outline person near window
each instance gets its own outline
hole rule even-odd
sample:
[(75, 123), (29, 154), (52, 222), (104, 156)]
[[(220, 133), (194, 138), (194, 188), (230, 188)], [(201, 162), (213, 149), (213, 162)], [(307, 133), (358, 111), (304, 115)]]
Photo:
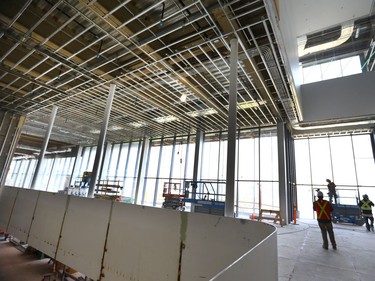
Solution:
[(361, 210), (363, 218), (364, 218), (366, 223), (366, 227), (367, 231), (368, 231), (372, 230), (374, 233), (374, 218), (372, 212), (372, 207), (374, 207), (374, 203), (370, 200), (367, 194), (364, 194), (363, 197), (363, 201), (362, 199), (359, 203), (359, 206)]
[(330, 203), (333, 203), (332, 200), (333, 197), (335, 201), (335, 204), (337, 204), (337, 199), (336, 186), (334, 182), (329, 179), (326, 179), (326, 180), (328, 184), (327, 184), (329, 199)]
[(318, 200), (314, 201), (313, 206), (314, 211), (316, 211), (317, 216), (317, 220), (321, 231), (323, 242), (322, 248), (323, 246), (323, 248), (328, 250), (328, 241), (327, 232), (333, 248), (335, 251), (337, 248), (333, 227), (331, 219), (331, 217), (333, 209), (332, 204), (328, 201), (323, 199), (323, 193), (320, 191), (318, 191), (317, 196), (318, 196)]

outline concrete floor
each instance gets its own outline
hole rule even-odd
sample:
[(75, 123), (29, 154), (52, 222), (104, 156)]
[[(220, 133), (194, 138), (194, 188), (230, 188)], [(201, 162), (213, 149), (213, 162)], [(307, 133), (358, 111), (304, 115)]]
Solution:
[(292, 224), (285, 227), (278, 227), (278, 245), (279, 267), (279, 281), (326, 281), (330, 280), (351, 281), (374, 281), (375, 251), (375, 233), (371, 232), (367, 232), (365, 226), (360, 227), (351, 225), (339, 224), (334, 224), (334, 231), (337, 244), (337, 250), (333, 250), (331, 246), (326, 250), (322, 248), (322, 240), (320, 230), (316, 221), (311, 220), (307, 221), (297, 221), (297, 225)]
[[(331, 280), (350, 281), (371, 281), (375, 280), (373, 269), (375, 264), (375, 234), (366, 232), (365, 226), (360, 227), (356, 226), (340, 224), (335, 224), (334, 229), (338, 250), (333, 250), (331, 246), (328, 250), (323, 249), (320, 230), (315, 220), (300, 220), (296, 225), (292, 224), (282, 227), (278, 226), (279, 281), (327, 281)], [(0, 241), (0, 281), (41, 281), (44, 274), (51, 272), (52, 268), (51, 264), (48, 264), (48, 259), (37, 260), (35, 255), (27, 255), (16, 249), (12, 243), (5, 241)]]
[(43, 277), (46, 273), (52, 272), (52, 263), (48, 264), (49, 259), (37, 259), (36, 255), (32, 254), (26, 254), (17, 249), (13, 243), (6, 241), (0, 241), (0, 281), (41, 281)]

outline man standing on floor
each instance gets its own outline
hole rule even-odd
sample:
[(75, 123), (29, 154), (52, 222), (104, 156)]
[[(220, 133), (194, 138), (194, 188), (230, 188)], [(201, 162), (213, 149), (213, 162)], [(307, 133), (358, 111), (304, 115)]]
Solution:
[(372, 212), (372, 207), (374, 207), (374, 203), (370, 200), (367, 194), (366, 194), (364, 195), (363, 196), (363, 201), (362, 199), (359, 203), (359, 207), (361, 208), (362, 215), (366, 222), (366, 227), (367, 231), (370, 231), (370, 228), (374, 233), (374, 218)]
[(318, 198), (313, 204), (313, 208), (315, 212), (316, 210), (317, 215), (317, 219), (319, 226), (321, 230), (323, 241), (323, 246), (321, 246), (325, 249), (328, 249), (328, 244), (327, 233), (328, 233), (330, 241), (332, 245), (333, 249), (337, 250), (336, 243), (331, 218), (331, 214), (333, 209), (331, 203), (328, 201), (323, 199), (323, 194), (320, 190), (317, 194)]

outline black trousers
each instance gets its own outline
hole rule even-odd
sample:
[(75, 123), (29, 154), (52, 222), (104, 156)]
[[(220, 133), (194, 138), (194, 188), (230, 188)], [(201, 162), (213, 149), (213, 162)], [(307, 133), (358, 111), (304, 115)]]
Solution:
[(318, 222), (319, 226), (321, 230), (323, 242), (323, 246), (324, 248), (328, 248), (328, 239), (327, 234), (328, 234), (330, 241), (333, 247), (337, 246), (336, 245), (335, 237), (334, 235), (332, 222), (331, 221), (329, 222)]
[(373, 228), (374, 226), (374, 218), (373, 216), (369, 217), (371, 216), (363, 216), (365, 220), (366, 224), (366, 227), (368, 231), (370, 231), (370, 227)]

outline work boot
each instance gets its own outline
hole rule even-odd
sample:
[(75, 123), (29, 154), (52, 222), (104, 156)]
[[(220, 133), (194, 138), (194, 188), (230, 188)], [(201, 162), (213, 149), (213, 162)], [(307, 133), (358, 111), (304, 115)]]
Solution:
[(374, 226), (372, 224), (371, 229), (373, 233), (374, 231)]
[(336, 250), (337, 250), (337, 246), (336, 245), (332, 245), (333, 249)]

